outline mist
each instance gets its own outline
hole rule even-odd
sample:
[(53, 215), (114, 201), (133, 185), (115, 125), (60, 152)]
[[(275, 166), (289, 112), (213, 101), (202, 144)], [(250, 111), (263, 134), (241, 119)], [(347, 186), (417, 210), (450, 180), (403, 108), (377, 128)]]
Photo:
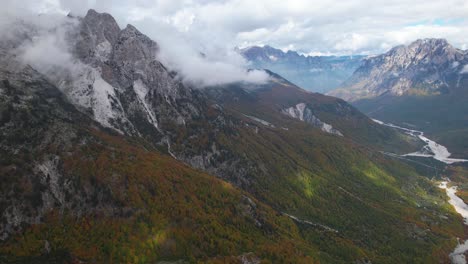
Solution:
[[(67, 34), (76, 29), (79, 23), (78, 19), (65, 15), (69, 13), (75, 16), (84, 16), (89, 8), (102, 8), (97, 12), (104, 12), (105, 1), (61, 1), (57, 3), (53, 1), (22, 1), (21, 5), (16, 1), (8, 0), (5, 4), (6, 8), (0, 11), (0, 30), (2, 46), (15, 55), (21, 61), (29, 65), (49, 77), (55, 79), (58, 74), (73, 73), (77, 67), (82, 66), (73, 56), (71, 52), (71, 44), (67, 39)], [(236, 82), (263, 83), (268, 80), (268, 76), (263, 70), (248, 70), (248, 63), (236, 52), (231, 47), (217, 45), (213, 43), (203, 43), (192, 41), (175, 29), (160, 21), (154, 20), (148, 20), (134, 25), (141, 31), (157, 42), (161, 48), (157, 58), (170, 70), (176, 72), (182, 81), (194, 87), (202, 87), (226, 84)], [(115, 17), (122, 29), (129, 21), (122, 19), (117, 13)]]
[(267, 73), (262, 70), (254, 70), (248, 71), (248, 62), (238, 53), (232, 49), (212, 44), (204, 47), (195, 47), (190, 45), (190, 40), (179, 34), (175, 33), (169, 33), (169, 29), (163, 29), (159, 28), (158, 33), (163, 33), (164, 37), (156, 37), (157, 41), (161, 48), (157, 58), (170, 69), (175, 71), (179, 74), (183, 81), (197, 87), (202, 87), (226, 84), (236, 82), (245, 82), (261, 84), (266, 82), (269, 77)]

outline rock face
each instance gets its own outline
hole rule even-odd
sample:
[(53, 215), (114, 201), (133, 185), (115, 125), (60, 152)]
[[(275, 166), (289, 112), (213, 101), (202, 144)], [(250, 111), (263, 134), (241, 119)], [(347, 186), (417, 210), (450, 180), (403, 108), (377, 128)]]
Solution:
[(282, 113), (289, 116), (300, 120), (310, 124), (315, 127), (319, 128), (324, 132), (340, 136), (344, 135), (339, 131), (333, 128), (332, 125), (323, 122), (313, 114), (312, 110), (304, 103), (300, 103), (295, 106), (287, 108), (282, 110)]
[(396, 96), (401, 96), (407, 94), (442, 94), (449, 93), (462, 87), (462, 82), (468, 78), (467, 70), (468, 58), (467, 52), (457, 49), (452, 46), (444, 39), (422, 39), (414, 42), (407, 46), (398, 46), (392, 49), (387, 53), (377, 56), (366, 58), (363, 62), (362, 66), (357, 69), (351, 78), (344, 83), (341, 88), (331, 92), (328, 94), (352, 101), (365, 98), (371, 98), (386, 94)]
[(75, 105), (92, 113), (93, 118), (104, 126), (112, 128), (124, 134), (137, 135), (149, 135), (162, 138), (164, 134), (161, 128), (163, 122), (174, 122), (178, 125), (183, 125), (187, 119), (191, 119), (200, 115), (200, 108), (195, 104), (194, 91), (177, 80), (156, 58), (159, 48), (156, 42), (139, 32), (135, 27), (128, 25), (122, 31), (110, 14), (101, 14), (91, 9), (85, 17), (81, 19), (77, 30), (70, 38), (74, 54), (82, 65), (79, 69), (79, 73), (67, 82), (59, 80), (60, 86)]
[(351, 76), (355, 69), (359, 67), (363, 56), (305, 56), (293, 51), (283, 52), (282, 50), (276, 49), (267, 45), (263, 47), (254, 46), (240, 50), (240, 53), (251, 63), (253, 68), (261, 68), (268, 69), (279, 74), (299, 86), (307, 90), (324, 93), (341, 85), (345, 80)]
[[(105, 187), (92, 184), (79, 184), (64, 174), (63, 161), (50, 148), (57, 149), (57, 153), (67, 153), (75, 146), (87, 145), (92, 139), (80, 132), (80, 127), (108, 128), (108, 132), (121, 134), (147, 143), (148, 147), (155, 147), (192, 166), (212, 173), (240, 185), (247, 180), (251, 164), (213, 142), (198, 145), (192, 143), (208, 135), (214, 138), (220, 126), (232, 130), (233, 123), (218, 110), (210, 108), (200, 92), (184, 85), (156, 59), (159, 45), (130, 25), (121, 30), (112, 16), (90, 10), (84, 18), (79, 18), (77, 24), (71, 28), (66, 37), (74, 60), (72, 67), (57, 69), (57, 74), (41, 73), (32, 67), (25, 64), (9, 53), (35, 34), (34, 25), (27, 25), (21, 35), (9, 42), (0, 42), (0, 153), (4, 164), (13, 164), (0, 172), (6, 182), (12, 180), (13, 184), (5, 184), (0, 199), (2, 206), (0, 238), (4, 239), (25, 224), (39, 223), (44, 214), (51, 208), (71, 210), (77, 214), (92, 213), (96, 210), (106, 215), (120, 214), (115, 211), (111, 202), (105, 202), (109, 195)], [(210, 117), (206, 116), (208, 109), (215, 114)], [(10, 189), (16, 182), (19, 187)], [(30, 192), (21, 188), (33, 188)], [(236, 163), (243, 168), (238, 170)], [(19, 159), (23, 163), (15, 164)]]
[(0, 117), (0, 153), (1, 159), (0, 174), (2, 178), (0, 197), (1, 210), (0, 217), (0, 240), (6, 239), (10, 234), (19, 230), (26, 224), (40, 223), (43, 216), (52, 209), (57, 209), (61, 211), (70, 210), (77, 215), (94, 212), (98, 210), (105, 215), (112, 215), (112, 203), (106, 200), (110, 196), (102, 186), (94, 185), (78, 184), (77, 179), (67, 176), (63, 169), (63, 162), (57, 154), (70, 151), (73, 147), (90, 141), (90, 137), (83, 135), (78, 127), (92, 125), (92, 121), (73, 107), (56, 87), (49, 83), (45, 77), (29, 66), (21, 65), (12, 61), (3, 61), (8, 56), (2, 56), (0, 63)]

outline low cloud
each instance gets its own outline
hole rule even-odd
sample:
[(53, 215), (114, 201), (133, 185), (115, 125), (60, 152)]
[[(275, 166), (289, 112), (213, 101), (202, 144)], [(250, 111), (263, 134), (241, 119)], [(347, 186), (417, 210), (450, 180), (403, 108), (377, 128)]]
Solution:
[[(1, 11), (0, 32), (9, 43), (13, 43), (10, 48), (22, 61), (32, 66), (43, 73), (52, 78), (64, 73), (71, 74), (79, 64), (70, 51), (70, 44), (67, 40), (67, 33), (73, 31), (78, 24), (78, 20), (65, 16), (69, 11), (75, 15), (83, 16), (89, 7), (106, 6), (106, 1), (61, 1), (61, 5), (51, 5), (49, 1), (45, 1), (41, 6), (37, 0), (35, 7), (39, 10), (46, 10), (41, 15), (30, 8), (22, 8), (24, 3), (20, 4), (15, 1), (7, 0), (8, 11)], [(248, 63), (230, 47), (213, 45), (192, 40), (162, 21), (153, 19), (143, 21), (136, 27), (143, 26), (141, 31), (157, 41), (161, 48), (158, 59), (171, 70), (177, 72), (179, 77), (185, 82), (198, 87), (210, 86), (238, 82), (265, 83), (269, 77), (264, 71), (254, 70), (248, 70)], [(130, 21), (116, 18), (122, 28)], [(173, 8), (169, 4), (164, 7), (168, 9)], [(180, 21), (181, 24), (190, 22)]]
[(461, 69), (460, 73), (463, 74), (468, 74), (468, 64), (467, 65), (463, 65), (465, 66)]
[[(15, 56), (19, 61), (30, 65), (37, 70), (52, 79), (58, 75), (67, 72), (72, 72), (77, 63), (72, 57), (66, 37), (67, 33), (75, 29), (79, 20), (68, 17), (63, 13), (56, 11), (49, 13), (50, 5), (45, 4), (41, 5), (37, 2), (31, 1), (23, 1), (20, 6), (17, 1), (11, 1), (7, 0), (6, 5), (9, 9), (0, 11), (0, 33), (2, 37), (0, 41), (0, 47), (10, 54)], [(46, 10), (46, 13), (37, 13), (37, 10)]]
[[(213, 45), (202, 47), (195, 47), (189, 44), (190, 40), (186, 39), (181, 35), (172, 33), (156, 39), (161, 48), (158, 59), (169, 68), (177, 72), (184, 82), (200, 87), (219, 85), (236, 82), (265, 83), (268, 79), (268, 74), (260, 70), (247, 70), (247, 61), (234, 50), (226, 47), (221, 47)], [(160, 28), (160, 32), (166, 32)]]
[(53, 29), (35, 28), (33, 35), (18, 47), (15, 52), (23, 62), (32, 66), (39, 71), (50, 77), (63, 71), (70, 70), (74, 68), (77, 62), (73, 57), (69, 49), (69, 44), (66, 40), (66, 34), (76, 26), (76, 21), (71, 19), (68, 21), (57, 21), (57, 25)]

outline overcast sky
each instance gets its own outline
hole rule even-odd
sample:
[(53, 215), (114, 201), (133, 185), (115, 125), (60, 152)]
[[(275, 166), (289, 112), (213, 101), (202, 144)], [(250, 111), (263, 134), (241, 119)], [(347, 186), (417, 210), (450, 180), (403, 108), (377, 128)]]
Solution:
[[(398, 44), (406, 44), (418, 38), (440, 37), (445, 38), (457, 48), (468, 49), (468, 0), (396, 0), (392, 1), (370, 0), (331, 0), (325, 1), (303, 0), (138, 0), (131, 1), (119, 0), (29, 0), (35, 9), (42, 12), (67, 11), (82, 15), (90, 8), (110, 13), (115, 16), (121, 26), (131, 23), (147, 34), (156, 39), (163, 38), (166, 31), (176, 31), (193, 44), (201, 46), (230, 46), (269, 45), (283, 49), (293, 49), (308, 54), (374, 54), (383, 52)], [(13, 1), (25, 6), (24, 1)]]

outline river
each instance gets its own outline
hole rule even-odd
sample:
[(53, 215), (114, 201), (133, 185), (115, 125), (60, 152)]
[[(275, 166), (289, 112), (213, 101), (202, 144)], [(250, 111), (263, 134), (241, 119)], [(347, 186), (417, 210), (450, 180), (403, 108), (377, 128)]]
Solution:
[[(468, 159), (458, 159), (450, 158), (451, 154), (446, 147), (435, 142), (424, 136), (423, 132), (402, 127), (392, 124), (373, 119), (373, 121), (379, 124), (387, 126), (401, 130), (410, 135), (418, 138), (427, 144), (419, 151), (402, 155), (400, 156), (413, 156), (433, 158), (447, 164), (451, 164), (459, 162), (468, 162)], [(449, 202), (464, 219), (464, 224), (468, 227), (468, 206), (461, 198), (456, 195), (457, 190), (457, 186), (448, 187), (448, 179), (439, 183), (439, 187), (445, 190), (447, 195), (449, 198)], [(465, 255), (468, 251), (468, 239), (462, 243), (459, 243), (452, 253), (450, 253), (449, 258), (453, 264), (466, 264), (467, 262)]]
[(452, 164), (458, 162), (468, 162), (468, 159), (460, 159), (450, 158), (451, 154), (445, 146), (441, 145), (434, 141), (424, 136), (424, 132), (416, 130), (406, 128), (402, 127), (389, 123), (385, 123), (379, 120), (371, 119), (375, 122), (379, 124), (398, 129), (403, 131), (409, 135), (413, 136), (418, 138), (426, 144), (420, 151), (410, 153), (402, 155), (403, 156), (431, 157), (439, 161), (443, 162), (447, 164)]
[[(446, 193), (449, 198), (449, 202), (462, 217), (463, 217), (465, 225), (468, 225), (468, 205), (464, 203), (464, 201), (456, 195), (457, 187), (455, 186), (447, 187), (448, 181), (444, 181), (439, 184), (439, 188), (445, 189)], [(459, 243), (452, 253), (449, 256), (453, 264), (466, 264), (467, 262), (464, 254), (468, 251), (468, 239), (462, 243)]]

